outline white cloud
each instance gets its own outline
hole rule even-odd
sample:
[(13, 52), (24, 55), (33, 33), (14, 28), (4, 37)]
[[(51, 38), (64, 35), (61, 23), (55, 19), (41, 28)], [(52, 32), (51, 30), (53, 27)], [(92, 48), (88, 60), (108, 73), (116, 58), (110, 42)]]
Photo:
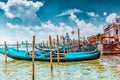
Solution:
[(104, 12), (103, 15), (106, 16), (107, 14), (107, 12)]
[(3, 41), (5, 41), (9, 44), (10, 43), (16, 43), (18, 40), (20, 44), (21, 41), (29, 40), (27, 41), (32, 42), (32, 36), (36, 34), (28, 27), (18, 25), (14, 25), (10, 23), (8, 23), (7, 22), (6, 27), (0, 27), (0, 31), (1, 29), (0, 34), (0, 35), (2, 38), (1, 37), (1, 42), (0, 43), (4, 44), (3, 43)]
[(79, 20), (75, 14), (73, 13), (72, 13), (69, 18), (70, 20), (74, 21), (79, 28), (80, 28), (81, 35), (84, 36), (89, 36), (99, 33), (103, 33), (103, 26), (102, 25), (98, 26), (96, 26), (91, 23), (87, 23), (83, 20)]
[(81, 13), (82, 11), (78, 9), (71, 9), (67, 10), (56, 16), (57, 17), (68, 15), (69, 15), (73, 13)]
[(0, 8), (4, 8), (3, 7), (5, 4), (6, 3), (0, 2)]
[(107, 23), (111, 23), (115, 22), (115, 18), (117, 18), (118, 17), (116, 13), (112, 13), (106, 17), (106, 21)]
[(15, 26), (10, 23), (5, 24), (11, 29), (21, 28), (19, 26)]
[[(45, 39), (48, 40), (48, 36), (51, 35), (54, 38), (56, 37), (56, 35), (65, 35), (66, 32), (68, 32), (71, 35), (71, 32), (73, 29), (71, 26), (67, 26), (65, 23), (60, 23), (60, 25), (55, 25), (53, 23), (51, 23), (51, 21), (47, 21), (46, 23), (42, 23), (42, 25), (40, 26), (40, 32), (36, 35), (43, 36), (43, 38), (41, 37), (41, 40), (44, 40)], [(45, 37), (47, 37), (45, 38)], [(46, 38), (47, 38), (47, 39)]]
[(87, 12), (88, 15), (92, 17), (99, 17), (99, 15), (94, 13), (95, 12)]
[[(6, 26), (10, 29), (15, 30), (19, 32), (19, 29), (21, 31), (22, 29), (23, 32), (26, 31), (30, 33), (34, 35), (34, 32), (31, 30), (33, 29), (37, 30), (35, 25), (35, 28), (32, 27), (34, 26), (25, 27), (27, 26), (19, 25), (14, 25), (10, 23), (7, 23)], [(31, 32), (32, 32), (32, 33), (31, 33)]]
[[(48, 21), (46, 22), (41, 24), (41, 26), (37, 26), (33, 27), (33, 26), (26, 27), (22, 25), (14, 25), (10, 23), (7, 23), (6, 26), (8, 26), (4, 29), (8, 30), (7, 33), (6, 35), (4, 31), (4, 37), (2, 37), (2, 41), (7, 40), (8, 43), (15, 43), (17, 41), (21, 41), (19, 42), (27, 40), (30, 42), (32, 41), (32, 36), (35, 35), (36, 35), (36, 42), (39, 42), (44, 40), (46, 40), (44, 41), (49, 40), (48, 37), (50, 35), (53, 37), (51, 38), (56, 38), (56, 35), (65, 35), (66, 31), (67, 32), (71, 35), (71, 32), (74, 28), (71, 27), (66, 25), (66, 24), (61, 22), (60, 25), (55, 25), (52, 23), (50, 22), (52, 21)], [(7, 34), (10, 34), (9, 37)], [(5, 30), (3, 29), (2, 29), (0, 30)], [(1, 35), (1, 31), (0, 33)]]
[[(48, 40), (48, 36), (51, 35), (53, 39), (54, 38), (55, 38), (57, 34), (60, 35), (65, 35), (66, 31), (67, 32), (71, 35), (69, 36), (72, 37), (73, 39), (73, 37), (77, 39), (77, 32), (74, 36), (71, 34), (72, 30), (76, 30), (76, 31), (78, 30), (74, 27), (68, 26), (64, 23), (62, 22), (61, 21), (59, 25), (56, 25), (50, 21), (46, 21), (48, 22), (41, 23), (41, 26), (34, 26), (34, 27), (30, 25), (27, 27), (24, 25), (14, 25), (11, 23), (7, 23), (6, 26), (8, 26), (4, 28), (0, 28), (0, 30), (3, 32), (0, 32), (0, 36), (2, 36), (2, 40), (1, 38), (2, 41), (6, 40), (9, 43), (16, 43), (16, 41), (23, 41), (28, 40), (30, 43), (32, 40), (32, 36), (35, 35), (36, 35), (36, 42), (39, 42), (43, 40)], [(77, 11), (77, 13), (81, 11), (76, 9), (72, 9), (64, 12), (67, 12), (63, 14), (62, 12), (61, 14), (63, 15), (58, 15), (61, 16), (66, 15), (70, 15), (69, 19), (76, 23), (76, 24), (78, 27), (79, 29), (80, 27), (80, 35), (83, 36), (90, 36), (94, 34), (101, 33), (102, 31), (102, 26), (100, 26), (98, 27), (90, 23), (87, 23), (83, 20), (79, 20), (75, 14), (73, 13), (76, 13)], [(25, 1), (27, 0), (23, 0), (21, 1)], [(15, 17), (18, 13), (15, 15), (14, 15)], [(28, 6), (30, 5), (29, 3)], [(21, 11), (20, 14), (21, 16)], [(16, 0), (12, 0), (14, 1)]]
[[(30, 42), (32, 41), (32, 34), (25, 30), (20, 28), (12, 28), (12, 29), (8, 27), (0, 27), (0, 29), (1, 31), (0, 31), (0, 36), (1, 36), (0, 43), (4, 44), (4, 41), (6, 41), (7, 42), (7, 44), (10, 44), (10, 43), (16, 43), (18, 41), (20, 42), (20, 41), (25, 41), (25, 40), (28, 40)], [(9, 23), (10, 25), (9, 26), (11, 25), (13, 27), (14, 25), (13, 25)], [(15, 26), (17, 26), (15, 25)]]
[(36, 2), (24, 0), (8, 0), (8, 2), (7, 3), (1, 2), (0, 3), (0, 8), (4, 10), (7, 17), (13, 19), (15, 17), (20, 18), (22, 20), (22, 24), (30, 25), (34, 25), (35, 23), (39, 23), (40, 25), (40, 21), (36, 14), (36, 13), (39, 9), (42, 5), (43, 7), (43, 3), (41, 2)]
[[(47, 22), (41, 24), (41, 26), (37, 26), (33, 27), (33, 26), (26, 27), (22, 25), (14, 25), (10, 23), (8, 23), (6, 24), (7, 28), (6, 26), (5, 30), (0, 28), (1, 32), (0, 31), (0, 36), (2, 36), (2, 40), (1, 38), (2, 41), (6, 40), (8, 44), (9, 43), (16, 43), (16, 41), (20, 41), (19, 42), (27, 40), (30, 42), (32, 42), (32, 36), (35, 35), (36, 37), (36, 42), (39, 43), (39, 42), (44, 40), (45, 41), (49, 40), (48, 37), (50, 35), (53, 37), (51, 38), (56, 38), (56, 35), (65, 35), (66, 32), (68, 32), (71, 38), (73, 38), (77, 39), (77, 29), (76, 27), (67, 26), (65, 23), (61, 22), (60, 23), (59, 25), (54, 25), (56, 24), (51, 23), (51, 21), (47, 21)], [(69, 18), (77, 24), (80, 29), (80, 35), (83, 36), (90, 36), (94, 34), (101, 33), (102, 31), (103, 26), (101, 26), (97, 27), (90, 23), (86, 24), (84, 20), (79, 20), (76, 15), (72, 14), (75, 17)], [(76, 32), (73, 36), (71, 33), (74, 29)]]

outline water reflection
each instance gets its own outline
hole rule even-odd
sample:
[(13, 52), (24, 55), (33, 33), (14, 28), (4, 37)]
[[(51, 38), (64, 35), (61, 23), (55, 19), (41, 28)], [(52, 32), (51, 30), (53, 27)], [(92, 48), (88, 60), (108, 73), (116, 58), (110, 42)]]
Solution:
[(50, 80), (54, 80), (54, 76), (53, 71), (52, 69), (50, 72)]
[[(50, 67), (49, 62), (41, 62), (39, 61), (35, 62), (35, 80), (110, 80), (115, 79), (113, 80), (118, 80), (120, 79), (119, 75), (120, 71), (120, 64), (117, 64), (112, 62), (112, 65), (109, 64), (111, 64), (110, 62), (112, 61), (104, 59), (100, 58), (102, 59), (97, 60), (87, 61), (76, 62), (60, 63), (60, 65), (56, 64), (58, 63), (53, 63), (53, 71), (50, 70)], [(3, 80), (31, 80), (32, 78), (32, 63), (29, 61), (25, 61), (13, 60), (11, 61), (7, 61), (9, 62), (5, 64), (3, 61), (0, 61), (0, 78)]]

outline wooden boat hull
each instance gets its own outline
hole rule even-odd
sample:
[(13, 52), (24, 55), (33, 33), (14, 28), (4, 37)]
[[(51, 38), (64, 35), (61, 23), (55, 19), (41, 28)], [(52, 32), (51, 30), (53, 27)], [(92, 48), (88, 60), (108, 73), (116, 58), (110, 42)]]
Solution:
[[(98, 59), (100, 56), (100, 52), (96, 51), (92, 51), (88, 52), (70, 52), (66, 54), (60, 54), (60, 62), (67, 62), (80, 61), (91, 60)], [(26, 60), (31, 61), (32, 60), (32, 56), (30, 53), (28, 56), (28, 52), (22, 50), (18, 50), (18, 52), (16, 49), (12, 48), (8, 48), (7, 51), (7, 56), (14, 59), (19, 60)], [(49, 63), (50, 60), (49, 55), (51, 54), (49, 52), (45, 53), (45, 52), (36, 51), (40, 54), (38, 54), (34, 57), (35, 61), (48, 61)], [(57, 54), (55, 54), (53, 53), (52, 57), (53, 55), (53, 60), (52, 58), (53, 62), (57, 62)], [(4, 53), (4, 49), (0, 49), (1, 53), (5, 54)], [(72, 56), (74, 57), (71, 57)]]
[[(97, 48), (96, 47), (96, 46), (91, 45), (87, 45), (84, 47), (78, 48), (80, 47), (72, 48), (74, 47), (68, 48), (62, 48), (64, 47), (60, 48), (59, 49), (60, 54), (61, 53), (67, 53), (69, 51), (67, 50), (78, 52), (79, 52), (83, 51), (81, 52), (86, 51), (91, 51)], [(36, 45), (36, 49), (37, 49), (44, 52), (50, 52), (50, 48), (48, 47), (37, 47)], [(58, 50), (56, 50), (53, 48), (52, 47), (52, 51), (56, 51), (57, 53)]]
[[(100, 56), (100, 52), (96, 51), (97, 52), (86, 53), (84, 52), (79, 54), (79, 52), (77, 53), (73, 52), (73, 55), (72, 53), (71, 55), (72, 51), (71, 53), (66, 53), (69, 54), (72, 56), (74, 55), (74, 57), (70, 58), (65, 56), (67, 55), (65, 54), (60, 54), (60, 62), (71, 62), (78, 61), (93, 60), (98, 59)], [(23, 60), (32, 61), (32, 56), (30, 53), (28, 56), (26, 51), (18, 50), (20, 51), (18, 51), (14, 49), (8, 49), (7, 54), (8, 57), (18, 60)], [(41, 53), (41, 56), (36, 56), (34, 57), (35, 61), (42, 61), (49, 62), (50, 60), (49, 56), (48, 55), (49, 55), (47, 52), (47, 56), (45, 55), (46, 53)], [(53, 62), (57, 62), (57, 54), (53, 54), (53, 59), (52, 60)], [(87, 55), (89, 56), (84, 56)]]
[[(101, 56), (99, 56), (100, 53), (97, 54), (99, 55), (89, 57), (76, 59), (67, 59), (63, 57), (60, 57), (60, 62), (69, 62), (80, 61), (93, 60), (97, 59)], [(18, 60), (23, 60), (32, 61), (32, 57), (20, 57), (9, 54), (7, 54), (8, 57)], [(50, 60), (50, 58), (45, 57), (47, 58), (34, 58), (36, 62), (37, 61), (42, 61), (49, 62)], [(57, 57), (56, 57), (52, 59), (53, 62), (57, 62)]]

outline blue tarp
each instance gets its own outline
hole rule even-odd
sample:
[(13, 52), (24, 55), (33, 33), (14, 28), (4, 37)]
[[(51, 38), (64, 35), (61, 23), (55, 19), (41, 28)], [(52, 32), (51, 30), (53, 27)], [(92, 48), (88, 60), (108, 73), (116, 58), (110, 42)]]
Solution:
[[(28, 52), (23, 50), (18, 50), (17, 52), (17, 49), (13, 48), (7, 48), (7, 54), (9, 54), (19, 57), (17, 56), (22, 57), (27, 57), (25, 56), (30, 57), (32, 57), (32, 53), (31, 55), (29, 51), (29, 54)], [(36, 52), (35, 50), (35, 55), (36, 59), (37, 57), (41, 58), (45, 58), (45, 56), (49, 56), (50, 54), (50, 52), (42, 52), (37, 50)], [(4, 54), (3, 53), (5, 52), (4, 49), (5, 48), (0, 48), (0, 53)], [(54, 52), (51, 53), (54, 54)]]
[(90, 57), (98, 54), (98, 51), (96, 50), (88, 52), (70, 52), (65, 55), (65, 58), (70, 59), (75, 59), (79, 58)]
[(93, 54), (90, 53), (86, 54), (72, 55), (74, 54), (66, 54), (65, 57), (67, 59), (75, 59), (86, 58), (94, 56), (98, 54), (98, 52), (97, 52)]

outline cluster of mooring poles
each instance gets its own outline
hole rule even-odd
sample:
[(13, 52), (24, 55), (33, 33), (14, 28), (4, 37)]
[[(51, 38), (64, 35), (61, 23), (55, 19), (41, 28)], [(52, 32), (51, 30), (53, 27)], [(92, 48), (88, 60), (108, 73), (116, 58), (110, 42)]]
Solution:
[[(35, 60), (34, 57), (35, 57), (35, 35), (33, 36), (33, 42), (32, 42), (32, 80), (35, 80), (35, 64), (34, 64)], [(52, 71), (53, 70), (53, 65), (52, 62), (54, 62), (52, 61), (52, 38), (51, 38), (51, 35), (49, 35), (49, 42), (48, 41), (46, 43), (47, 46), (50, 46), (50, 69)], [(57, 62), (58, 62), (58, 66), (60, 64), (59, 39), (58, 35), (56, 37), (57, 42), (56, 45), (53, 46), (57, 46), (54, 48), (57, 49)], [(4, 51), (4, 54), (5, 54), (5, 63), (7, 63), (7, 44), (6, 41), (4, 41), (4, 49), (5, 51)], [(78, 43), (77, 44), (78, 44), (78, 47), (80, 48), (80, 32), (78, 28)], [(65, 38), (64, 37), (62, 42), (63, 42), (63, 46), (64, 46), (64, 55), (66, 53), (66, 50), (65, 50)], [(28, 55), (28, 41), (26, 40), (26, 50)], [(16, 45), (17, 47), (16, 47), (17, 51), (19, 51), (19, 44), (17, 40), (17, 45)], [(42, 43), (39, 44), (42, 46), (42, 45), (45, 46), (44, 40)], [(73, 44), (75, 44), (76, 43), (75, 40), (73, 39)], [(70, 50), (67, 50), (68, 53)], [(49, 44), (48, 44), (49, 43)], [(56, 52), (56, 51), (55, 52)]]

